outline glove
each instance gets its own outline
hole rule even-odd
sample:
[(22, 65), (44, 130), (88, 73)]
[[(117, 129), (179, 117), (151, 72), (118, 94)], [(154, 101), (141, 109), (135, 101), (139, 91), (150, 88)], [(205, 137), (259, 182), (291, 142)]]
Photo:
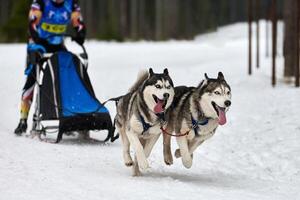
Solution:
[(76, 36), (71, 39), (75, 41), (80, 45), (84, 45), (83, 44), (85, 40), (86, 32), (84, 27), (81, 27), (81, 30), (78, 26), (76, 29), (75, 27), (76, 32)]

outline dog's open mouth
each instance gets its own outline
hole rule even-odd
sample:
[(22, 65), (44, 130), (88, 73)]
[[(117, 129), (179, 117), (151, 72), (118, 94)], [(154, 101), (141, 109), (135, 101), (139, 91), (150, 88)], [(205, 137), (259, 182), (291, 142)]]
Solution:
[(162, 113), (164, 110), (167, 103), (167, 98), (161, 99), (160, 100), (157, 96), (153, 95), (153, 98), (156, 103), (155, 107), (154, 108), (154, 112), (157, 113)]
[(225, 108), (219, 106), (214, 102), (212, 102), (212, 106), (213, 106), (218, 116), (218, 121), (219, 125), (224, 125), (226, 122), (226, 115)]

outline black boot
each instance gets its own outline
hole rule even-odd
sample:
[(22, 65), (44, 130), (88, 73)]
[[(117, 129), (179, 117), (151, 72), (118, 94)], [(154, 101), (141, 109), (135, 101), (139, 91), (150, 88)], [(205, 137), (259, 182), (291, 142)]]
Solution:
[(23, 133), (25, 133), (27, 129), (27, 120), (25, 119), (20, 119), (20, 121), (17, 127), (14, 132), (15, 134), (20, 135)]

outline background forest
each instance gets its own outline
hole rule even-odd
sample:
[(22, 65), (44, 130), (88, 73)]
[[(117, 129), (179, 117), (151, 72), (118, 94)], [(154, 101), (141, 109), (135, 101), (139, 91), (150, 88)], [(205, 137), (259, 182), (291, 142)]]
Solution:
[[(119, 41), (144, 39), (149, 40), (184, 39), (191, 39), (197, 34), (214, 31), (217, 27), (233, 23), (247, 20), (247, 0), (150, 0), (81, 0), (80, 2), (84, 18), (88, 28), (88, 37), (103, 40), (115, 40)], [(30, 4), (32, 0), (0, 0), (0, 22), (1, 32), (0, 41), (5, 42), (22, 42), (26, 41), (27, 17)], [(255, 10), (259, 18), (267, 18), (268, 16), (271, 0), (264, 0), (257, 3)], [(278, 15), (281, 19), (282, 13), (282, 0), (277, 5), (278, 11)]]

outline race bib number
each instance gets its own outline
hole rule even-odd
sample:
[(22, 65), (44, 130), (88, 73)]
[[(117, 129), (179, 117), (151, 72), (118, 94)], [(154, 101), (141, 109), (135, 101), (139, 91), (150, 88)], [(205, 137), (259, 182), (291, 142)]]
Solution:
[(44, 31), (57, 34), (61, 34), (66, 32), (67, 26), (68, 25), (60, 25), (54, 24), (42, 23), (41, 27)]

